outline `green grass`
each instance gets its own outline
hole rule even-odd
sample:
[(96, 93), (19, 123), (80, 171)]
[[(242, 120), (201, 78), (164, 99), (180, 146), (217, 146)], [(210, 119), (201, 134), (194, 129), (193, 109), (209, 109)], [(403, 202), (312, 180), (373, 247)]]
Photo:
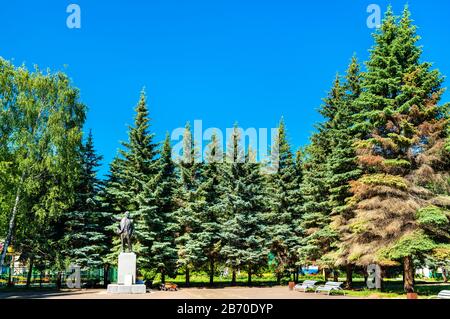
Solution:
[[(272, 274), (267, 273), (259, 275), (252, 275), (252, 282), (251, 286), (271, 286), (276, 285), (276, 277)], [(190, 286), (194, 287), (203, 286), (209, 286), (209, 275), (204, 272), (198, 272), (190, 274)], [(214, 287), (231, 286), (231, 274), (226, 277), (214, 276)], [(184, 274), (180, 274), (175, 278), (166, 278), (166, 282), (174, 283), (182, 287), (186, 286), (185, 285), (185, 278)], [(236, 274), (236, 285), (241, 286), (247, 286), (248, 278), (247, 273), (241, 272), (240, 274)], [(156, 285), (160, 284), (161, 279), (159, 275), (153, 280), (153, 284)], [(284, 279), (282, 283), (287, 283), (288, 279)]]
[[(346, 295), (358, 297), (366, 297), (389, 298), (406, 298), (403, 288), (403, 284), (401, 278), (397, 278), (395, 279), (388, 279), (384, 280), (383, 287), (382, 291), (374, 290), (370, 290), (366, 288), (363, 281), (359, 280), (355, 281), (352, 290), (345, 290)], [(417, 280), (415, 286), (415, 291), (418, 295), (419, 298), (424, 298), (426, 299), (436, 295), (442, 290), (450, 290), (450, 283), (446, 284), (439, 282), (435, 280)]]
[(400, 298), (405, 297), (405, 295), (400, 293), (392, 292), (380, 292), (372, 290), (366, 289), (362, 289), (364, 290), (345, 290), (345, 295), (354, 297), (367, 298)]
[[(384, 279), (382, 291), (376, 290), (370, 290), (366, 288), (363, 277), (355, 276), (353, 279), (353, 288), (350, 290), (344, 290), (346, 295), (355, 297), (368, 298), (406, 298), (406, 294), (404, 293), (402, 279), (400, 278), (388, 278)], [(421, 279), (416, 279), (415, 289), (420, 298), (429, 298), (438, 294), (442, 290), (450, 290), (450, 284), (444, 284), (434, 279), (425, 280)], [(266, 286), (277, 286), (276, 277), (270, 273), (266, 273), (258, 276), (252, 276), (252, 282), (251, 286), (259, 287)], [(204, 287), (209, 285), (209, 276), (205, 273), (196, 273), (191, 274), (190, 287)], [(218, 276), (214, 276), (214, 287), (223, 287), (231, 285), (231, 275), (226, 278)], [(237, 275), (236, 282), (236, 286), (248, 286), (247, 281), (247, 274), (241, 271), (241, 275)], [(185, 287), (185, 279), (184, 275), (179, 275), (174, 279), (169, 278), (165, 281), (175, 283), (181, 287)], [(317, 280), (319, 284), (325, 283), (321, 275), (317, 276), (300, 276), (299, 282), (309, 279)], [(281, 280), (281, 285), (287, 285), (289, 278), (286, 277)], [(160, 279), (158, 276), (154, 281), (155, 286), (160, 283)], [(345, 281), (345, 278), (341, 277), (339, 281)]]

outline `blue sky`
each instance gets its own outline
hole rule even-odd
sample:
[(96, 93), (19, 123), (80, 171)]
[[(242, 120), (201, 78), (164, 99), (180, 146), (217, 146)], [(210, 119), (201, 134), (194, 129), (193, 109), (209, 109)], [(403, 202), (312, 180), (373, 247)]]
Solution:
[[(107, 164), (115, 154), (121, 140), (126, 140), (127, 125), (132, 123), (133, 113), (141, 88), (146, 86), (153, 127), (159, 141), (163, 139), (165, 132), (184, 125), (186, 121), (203, 120), (203, 128), (216, 127), (224, 130), (236, 121), (243, 127), (268, 128), (275, 127), (281, 116), (284, 116), (293, 149), (306, 144), (316, 122), (321, 120), (317, 110), (336, 73), (345, 71), (350, 58), (355, 52), (361, 60), (366, 60), (373, 41), (366, 20), (369, 15), (366, 11), (368, 4), (376, 3), (384, 12), (389, 2), (399, 14), (406, 1), (354, 0), (329, 1), (199, 0), (182, 1), (168, 0), (125, 1), (103, 0), (12, 1), (0, 0), (0, 55), (18, 65), (24, 63), (66, 72), (81, 91), (82, 100), (89, 108), (86, 129), (93, 129), (97, 149), (105, 158), (101, 174), (107, 171)], [(432, 62), (445, 76), (450, 74), (450, 4), (447, 0), (418, 1), (409, 0), (409, 4), (424, 47), (423, 59)], [(69, 29), (66, 25), (66, 8), (71, 2), (81, 6), (81, 29)]]

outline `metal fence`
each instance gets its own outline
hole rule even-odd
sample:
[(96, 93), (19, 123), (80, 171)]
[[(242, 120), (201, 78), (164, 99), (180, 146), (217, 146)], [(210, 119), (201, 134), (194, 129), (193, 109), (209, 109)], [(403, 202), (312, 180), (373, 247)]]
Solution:
[[(4, 267), (0, 275), (0, 287), (5, 286), (26, 286), (29, 271), (28, 267), (16, 267), (12, 268), (8, 267)], [(33, 269), (30, 278), (30, 286), (37, 287), (45, 287), (52, 288), (56, 287), (59, 272), (54, 270), (47, 270)], [(96, 268), (94, 269), (85, 269), (80, 271), (82, 287), (88, 287), (90, 288), (102, 286), (104, 285), (104, 268)], [(109, 282), (115, 282), (117, 279), (117, 269), (114, 267), (110, 267), (108, 275)], [(68, 271), (61, 272), (61, 281), (62, 287), (66, 287), (66, 279), (72, 273)]]

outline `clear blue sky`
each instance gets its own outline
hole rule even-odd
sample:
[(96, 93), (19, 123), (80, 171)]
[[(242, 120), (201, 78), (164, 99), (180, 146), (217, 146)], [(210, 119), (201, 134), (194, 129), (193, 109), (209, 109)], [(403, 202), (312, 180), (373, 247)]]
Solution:
[[(105, 157), (103, 174), (119, 146), (119, 141), (127, 139), (127, 125), (132, 123), (133, 109), (137, 102), (141, 88), (146, 86), (154, 131), (159, 141), (163, 139), (165, 132), (184, 125), (186, 121), (203, 120), (203, 127), (231, 127), (236, 120), (243, 127), (275, 127), (282, 115), (285, 119), (291, 143), (294, 148), (307, 144), (314, 123), (321, 120), (317, 110), (336, 73), (344, 71), (352, 54), (356, 53), (361, 60), (366, 60), (372, 42), (371, 31), (366, 24), (368, 4), (377, 3), (384, 12), (389, 2), (378, 0), (306, 1), (294, 0), (206, 0), (202, 1), (144, 0), (100, 0), (12, 1), (0, 0), (0, 55), (18, 65), (24, 63), (67, 72), (76, 86), (80, 88), (82, 100), (89, 108), (86, 129), (93, 129), (97, 150)], [(446, 0), (410, 0), (409, 4), (424, 45), (424, 59), (432, 62), (445, 75), (450, 75), (450, 2)], [(66, 27), (66, 8), (71, 2), (81, 6), (82, 27), (78, 31)], [(406, 1), (391, 0), (396, 13), (400, 13)]]

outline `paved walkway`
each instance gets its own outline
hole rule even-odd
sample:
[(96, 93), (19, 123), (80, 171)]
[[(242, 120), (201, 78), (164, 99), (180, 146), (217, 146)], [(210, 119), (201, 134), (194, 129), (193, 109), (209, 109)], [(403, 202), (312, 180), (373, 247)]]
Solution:
[(356, 297), (350, 297), (338, 295), (330, 296), (324, 294), (306, 293), (294, 291), (290, 291), (286, 286), (278, 287), (236, 287), (214, 288), (183, 288), (178, 291), (162, 291), (154, 290), (150, 293), (129, 295), (130, 294), (107, 294), (105, 289), (64, 290), (59, 292), (32, 291), (16, 292), (0, 292), (0, 299), (32, 298), (61, 299), (347, 299)]

